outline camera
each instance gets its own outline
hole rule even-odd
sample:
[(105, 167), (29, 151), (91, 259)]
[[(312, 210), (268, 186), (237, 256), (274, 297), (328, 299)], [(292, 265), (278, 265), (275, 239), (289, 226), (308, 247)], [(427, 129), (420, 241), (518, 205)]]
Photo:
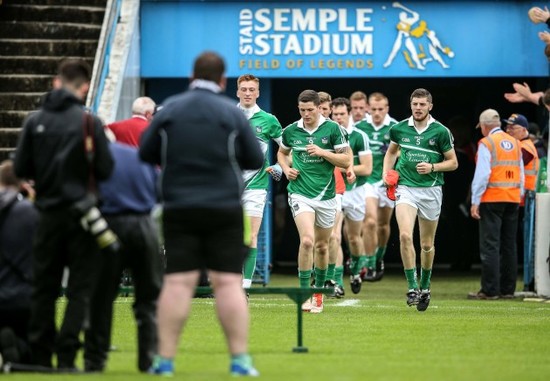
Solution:
[(73, 204), (73, 211), (79, 216), (82, 227), (94, 237), (100, 249), (115, 253), (120, 249), (121, 245), (117, 235), (109, 228), (108, 224), (97, 207), (97, 200), (95, 195), (89, 193), (81, 200)]

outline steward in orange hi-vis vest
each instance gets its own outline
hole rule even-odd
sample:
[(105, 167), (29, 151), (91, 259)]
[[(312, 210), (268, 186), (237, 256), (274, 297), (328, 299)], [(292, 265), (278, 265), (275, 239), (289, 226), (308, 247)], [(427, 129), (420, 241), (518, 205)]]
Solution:
[(525, 180), (524, 187), (527, 192), (527, 190), (536, 191), (536, 183), (539, 167), (539, 160), (537, 150), (533, 142), (528, 138), (520, 140), (521, 148), (527, 152), (532, 155), (533, 159), (528, 162), (524, 162), (524, 168)]
[(486, 190), (481, 198), (481, 202), (505, 202), (520, 203), (521, 199), (520, 195), (521, 179), (520, 165), (521, 155), (521, 151), (519, 142), (504, 132), (497, 132), (482, 138), (479, 144), (484, 144), (491, 153), (491, 172)]

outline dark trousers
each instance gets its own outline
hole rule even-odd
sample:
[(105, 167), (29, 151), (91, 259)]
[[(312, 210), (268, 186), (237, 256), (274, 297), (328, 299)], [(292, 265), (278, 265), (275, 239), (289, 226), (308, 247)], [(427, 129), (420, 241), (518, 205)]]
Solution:
[(157, 349), (156, 305), (162, 284), (163, 269), (162, 260), (159, 248), (157, 230), (152, 219), (149, 215), (120, 215), (118, 216), (105, 216), (111, 229), (116, 233), (122, 244), (122, 248), (117, 254), (107, 253), (102, 253), (100, 263), (99, 278), (92, 298), (90, 316), (90, 325), (85, 336), (85, 366), (87, 370), (100, 371), (104, 369), (110, 345), (113, 308), (113, 302), (118, 294), (120, 280), (123, 269), (127, 268), (131, 270), (134, 283), (135, 297), (133, 308), (138, 330), (138, 369), (145, 372), (151, 365), (153, 357)]
[[(58, 368), (73, 368), (76, 354), (80, 346), (79, 336), (88, 311), (90, 296), (94, 285), (96, 264), (98, 256), (98, 247), (93, 237), (81, 227), (79, 220), (68, 209), (51, 212), (42, 212), (33, 245), (33, 265), (34, 277), (29, 334), (29, 340), (35, 364), (48, 367), (52, 367), (52, 354), (57, 353)], [(63, 270), (66, 265), (70, 272), (66, 293), (67, 304), (61, 326), (58, 333), (55, 322), (56, 301), (59, 295)]]
[(515, 203), (499, 202), (494, 203), (480, 203), (480, 214), (481, 218), (479, 222), (480, 240), (480, 255), (482, 267), (481, 287), (481, 291), (490, 296), (509, 295), (514, 294), (516, 286), (517, 274), (517, 249), (516, 245), (519, 204)]
[[(19, 362), (26, 363), (30, 362), (30, 350), (28, 342), (28, 327), (30, 315), (30, 308), (7, 308), (7, 306), (0, 306), (0, 331), (5, 328), (10, 328), (16, 336), (16, 345), (20, 358)], [(0, 354), (3, 348), (0, 347)]]

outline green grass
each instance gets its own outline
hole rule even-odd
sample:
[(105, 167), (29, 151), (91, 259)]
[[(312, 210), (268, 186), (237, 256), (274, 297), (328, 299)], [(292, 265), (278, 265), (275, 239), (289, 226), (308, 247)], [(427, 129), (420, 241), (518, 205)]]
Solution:
[[(324, 313), (317, 315), (304, 314), (304, 344), (310, 349), (308, 354), (293, 354), (291, 350), (296, 343), (296, 315), (294, 303), (282, 295), (252, 295), (250, 301), (251, 321), (250, 349), (263, 380), (370, 380), (515, 380), (547, 380), (550, 375), (550, 304), (524, 302), (520, 300), (492, 301), (471, 301), (466, 299), (467, 292), (477, 290), (479, 286), (479, 276), (455, 277), (447, 276), (439, 278), (436, 269), (432, 284), (432, 302), (428, 311), (421, 313), (405, 305), (406, 282), (400, 274), (386, 276), (382, 282), (364, 284), (361, 294), (353, 295), (347, 286), (345, 300), (326, 300)], [(228, 357), (222, 333), (214, 313), (213, 299), (194, 299), (191, 317), (180, 342), (180, 348), (176, 362), (176, 379), (189, 380), (228, 380)], [(83, 375), (78, 378), (109, 380), (150, 380), (153, 376), (138, 374), (136, 368), (136, 351), (135, 328), (131, 308), (132, 298), (119, 298), (116, 303), (113, 338), (117, 350), (111, 353), (107, 372), (103, 375)], [(21, 380), (71, 379), (76, 376), (18, 375), (13, 374), (6, 379)], [(270, 286), (297, 286), (297, 277), (278, 275), (272, 278)], [(343, 301), (354, 304), (350, 306), (341, 305)]]

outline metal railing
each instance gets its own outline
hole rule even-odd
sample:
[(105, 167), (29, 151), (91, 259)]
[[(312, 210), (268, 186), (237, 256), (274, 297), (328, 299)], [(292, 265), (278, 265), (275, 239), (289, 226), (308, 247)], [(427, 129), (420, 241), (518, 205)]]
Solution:
[(114, 37), (116, 33), (116, 28), (120, 18), (122, 0), (108, 0), (97, 50), (95, 55), (93, 71), (90, 87), (87, 98), (86, 106), (91, 109), (92, 113), (97, 114), (104, 88), (105, 81), (109, 72), (109, 66), (111, 55), (111, 49)]

